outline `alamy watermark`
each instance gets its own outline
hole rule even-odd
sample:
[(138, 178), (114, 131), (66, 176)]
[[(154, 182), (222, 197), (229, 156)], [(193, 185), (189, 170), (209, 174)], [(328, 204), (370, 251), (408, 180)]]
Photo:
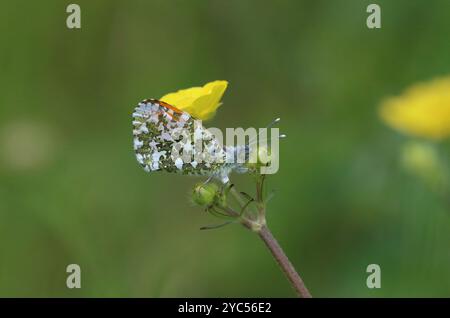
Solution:
[(81, 9), (79, 5), (77, 4), (69, 4), (66, 9), (66, 13), (70, 13), (67, 18), (66, 20), (66, 24), (67, 28), (72, 29), (80, 29), (81, 27)]
[(369, 264), (367, 267), (366, 272), (371, 274), (367, 277), (366, 282), (366, 284), (369, 289), (377, 289), (381, 288), (381, 269), (380, 265), (376, 264)]
[(370, 4), (369, 6), (368, 4), (366, 11), (371, 14), (367, 17), (366, 24), (369, 29), (377, 29), (381, 28), (381, 7), (377, 4)]
[(69, 273), (69, 274), (66, 280), (66, 284), (67, 288), (72, 289), (76, 288), (77, 289), (81, 288), (81, 269), (79, 265), (77, 264), (69, 264), (66, 268), (66, 272)]

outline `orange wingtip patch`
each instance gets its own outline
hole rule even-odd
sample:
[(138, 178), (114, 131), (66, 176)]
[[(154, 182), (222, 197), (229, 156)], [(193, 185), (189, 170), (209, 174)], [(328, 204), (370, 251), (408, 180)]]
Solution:
[(181, 114), (184, 112), (175, 107), (167, 103), (162, 101), (156, 100), (156, 102), (157, 102), (161, 105), (169, 109), (170, 109), (176, 113)]

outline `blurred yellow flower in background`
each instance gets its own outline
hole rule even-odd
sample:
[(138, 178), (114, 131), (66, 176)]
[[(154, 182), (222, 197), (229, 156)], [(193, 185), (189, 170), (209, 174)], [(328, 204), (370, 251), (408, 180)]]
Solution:
[(160, 98), (160, 100), (188, 113), (197, 119), (206, 120), (210, 119), (214, 116), (217, 109), (221, 104), (220, 101), (228, 85), (228, 81), (219, 80), (208, 83), (201, 87), (194, 87), (177, 91), (178, 92), (167, 94)]
[(380, 110), (380, 114), (385, 123), (393, 128), (402, 132), (413, 136), (422, 137), (434, 140), (441, 140), (450, 136), (450, 77), (444, 77), (425, 83), (421, 83), (414, 85), (408, 89), (400, 96), (387, 99), (382, 104)]

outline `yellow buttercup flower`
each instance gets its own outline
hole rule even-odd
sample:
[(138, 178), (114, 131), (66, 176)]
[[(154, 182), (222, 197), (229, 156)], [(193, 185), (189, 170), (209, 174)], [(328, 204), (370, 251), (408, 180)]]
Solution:
[(206, 84), (202, 87), (194, 87), (177, 91), (177, 92), (164, 95), (160, 100), (176, 107), (177, 108), (186, 112), (198, 119), (207, 120), (213, 117), (217, 109), (221, 105), (220, 101), (228, 85), (228, 81), (218, 80)]
[(402, 132), (411, 135), (436, 140), (441, 140), (450, 136), (450, 76), (444, 78), (436, 79), (430, 82), (417, 84), (407, 89), (403, 95), (385, 100), (381, 106), (380, 110), (380, 114), (382, 118), (389, 126)]

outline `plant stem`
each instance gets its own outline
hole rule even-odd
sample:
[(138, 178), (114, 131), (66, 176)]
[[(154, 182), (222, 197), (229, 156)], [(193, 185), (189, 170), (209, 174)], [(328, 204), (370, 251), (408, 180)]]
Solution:
[(272, 234), (268, 227), (263, 225), (258, 233), (258, 234), (268, 248), (295, 290), (300, 297), (305, 298), (312, 298), (312, 296), (306, 287), (303, 281), (288, 258), (275, 238)]
[[(263, 187), (264, 177), (257, 181), (257, 192), (258, 216), (256, 220), (254, 219), (241, 218), (241, 222), (244, 226), (258, 234), (270, 251), (284, 273), (299, 297), (306, 298), (312, 298), (312, 296), (306, 287), (303, 281), (277, 241), (269, 229), (266, 225), (265, 216), (265, 205), (263, 199)], [(245, 203), (241, 196), (233, 186), (229, 189), (231, 194), (242, 207)]]

